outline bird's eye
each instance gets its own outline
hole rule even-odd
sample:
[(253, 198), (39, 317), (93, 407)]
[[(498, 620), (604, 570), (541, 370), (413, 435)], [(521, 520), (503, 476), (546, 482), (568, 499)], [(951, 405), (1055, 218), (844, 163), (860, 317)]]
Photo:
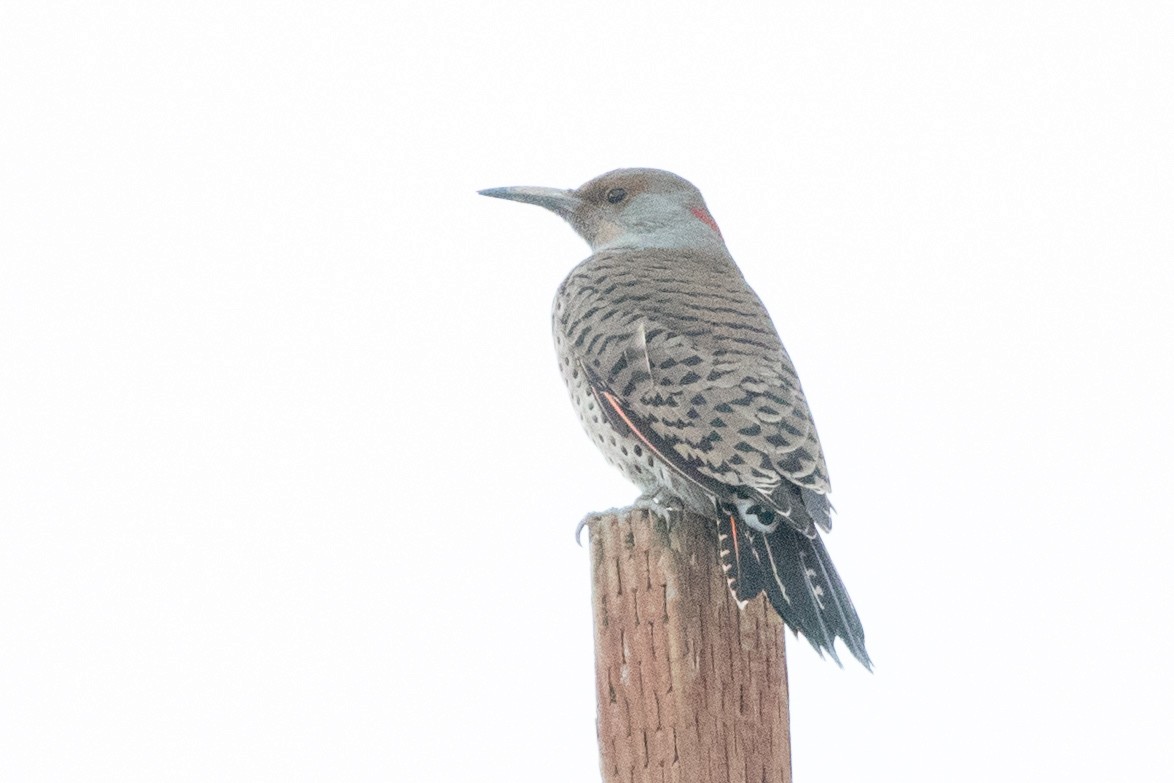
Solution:
[(626, 196), (626, 191), (622, 188), (613, 188), (607, 193), (606, 198), (609, 203), (616, 204), (623, 200)]

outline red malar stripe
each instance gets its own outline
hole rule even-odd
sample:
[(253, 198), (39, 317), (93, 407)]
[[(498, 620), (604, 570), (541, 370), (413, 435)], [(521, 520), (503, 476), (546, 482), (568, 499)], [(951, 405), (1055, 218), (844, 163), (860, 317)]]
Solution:
[(690, 210), (693, 215), (712, 229), (721, 237), (721, 231), (713, 217), (708, 212), (704, 207), (691, 207)]

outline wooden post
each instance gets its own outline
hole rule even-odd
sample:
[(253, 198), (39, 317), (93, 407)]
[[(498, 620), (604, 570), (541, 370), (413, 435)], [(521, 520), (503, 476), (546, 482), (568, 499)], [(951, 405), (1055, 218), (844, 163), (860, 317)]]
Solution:
[(676, 515), (671, 526), (645, 510), (629, 509), (596, 518), (590, 528), (592, 562), (599, 742), (603, 783), (791, 783), (787, 676), (781, 620), (761, 595), (740, 611), (727, 589), (719, 564), (714, 523), (691, 515)]

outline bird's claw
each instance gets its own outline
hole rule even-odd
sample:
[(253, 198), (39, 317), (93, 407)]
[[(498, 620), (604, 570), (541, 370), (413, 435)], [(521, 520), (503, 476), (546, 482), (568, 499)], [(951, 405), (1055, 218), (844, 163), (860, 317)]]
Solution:
[(617, 508), (613, 508), (607, 511), (593, 512), (589, 513), (583, 517), (577, 525), (574, 532), (575, 540), (578, 545), (582, 546), (580, 539), (581, 533), (584, 528), (589, 526), (594, 522), (603, 517), (610, 516), (618, 516), (623, 513), (623, 509)]
[(683, 511), (683, 507), (679, 499), (663, 489), (659, 489), (654, 492), (642, 494), (633, 502), (633, 507), (649, 511), (668, 520), (677, 514)]
[(581, 547), (582, 543), (580, 539), (581, 533), (584, 528), (588, 526), (598, 518), (598, 514), (588, 514), (581, 519), (577, 525), (574, 532), (574, 536), (576, 544)]

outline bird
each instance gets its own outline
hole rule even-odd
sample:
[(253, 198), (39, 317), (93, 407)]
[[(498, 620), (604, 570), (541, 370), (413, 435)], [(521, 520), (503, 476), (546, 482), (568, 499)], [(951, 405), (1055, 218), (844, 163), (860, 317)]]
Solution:
[(662, 512), (686, 511), (713, 521), (717, 530), (720, 567), (740, 608), (763, 592), (786, 624), (842, 667), (835, 644), (838, 638), (861, 664), (871, 671), (862, 624), (820, 535), (832, 529), (831, 488), (823, 450), (798, 375), (767, 310), (734, 261), (701, 192), (687, 180), (666, 170), (624, 167), (601, 175), (574, 189), (522, 186), (483, 189), (480, 195), (540, 206), (564, 219), (589, 246), (592, 254), (573, 268), (558, 288), (553, 305), (553, 333), (560, 371), (583, 428), (608, 461), (642, 491), (636, 504)]

